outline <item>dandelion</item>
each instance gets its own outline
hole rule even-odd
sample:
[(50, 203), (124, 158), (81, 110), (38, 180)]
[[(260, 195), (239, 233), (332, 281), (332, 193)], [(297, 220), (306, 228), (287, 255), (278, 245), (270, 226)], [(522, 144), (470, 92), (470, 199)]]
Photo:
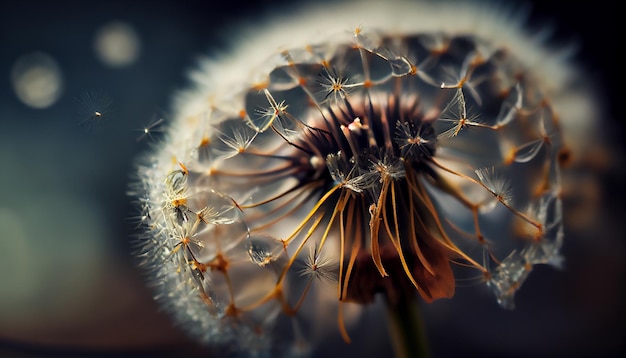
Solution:
[[(138, 254), (152, 273), (159, 299), (191, 334), (204, 343), (228, 345), (246, 354), (274, 356), (309, 353), (332, 333), (351, 343), (356, 313), (381, 297), (388, 303), (393, 327), (417, 327), (413, 315), (403, 316), (420, 297), (425, 302), (454, 297), (457, 278), (468, 275), (485, 284), (504, 308), (514, 307), (514, 295), (538, 264), (561, 266), (563, 259), (559, 253), (563, 240), (559, 153), (564, 145), (562, 129), (569, 119), (560, 112), (567, 103), (570, 74), (565, 63), (541, 66), (548, 51), (539, 43), (531, 43), (503, 13), (486, 13), (479, 5), (419, 4), (350, 3), (310, 12), (310, 21), (295, 16), (278, 21), (286, 36), (272, 37), (278, 32), (268, 25), (267, 34), (255, 27), (259, 41), (244, 42), (227, 60), (209, 63), (194, 75), (200, 86), (182, 96), (162, 143), (144, 158), (131, 194), (140, 198), (145, 231), (138, 236)], [(424, 352), (407, 329), (397, 345), (397, 356), (413, 356)], [(364, 25), (346, 33), (351, 21)], [(446, 72), (453, 81), (437, 82)], [(473, 26), (472, 16), (480, 16), (480, 26)], [(324, 311), (314, 310), (321, 301), (326, 305)], [(290, 321), (289, 333), (279, 326)], [(276, 42), (275, 57), (268, 44)]]

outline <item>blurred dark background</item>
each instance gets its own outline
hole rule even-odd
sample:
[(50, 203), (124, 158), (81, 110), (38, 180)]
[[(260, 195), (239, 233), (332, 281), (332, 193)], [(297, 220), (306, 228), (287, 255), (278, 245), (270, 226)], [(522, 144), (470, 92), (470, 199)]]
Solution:
[[(211, 352), (189, 341), (158, 308), (131, 256), (129, 241), (135, 227), (129, 218), (136, 214), (126, 193), (135, 158), (149, 147), (152, 138), (139, 139), (142, 128), (167, 115), (172, 94), (188, 84), (186, 74), (199, 57), (224, 46), (230, 25), (286, 5), (287, 1), (134, 1), (26, 1), (0, 2), (0, 353), (1, 357), (154, 355), (209, 356)], [(617, 111), (618, 92), (622, 92), (623, 68), (618, 68), (618, 48), (624, 43), (618, 34), (617, 1), (531, 2), (530, 25), (554, 24), (556, 40), (580, 42), (579, 63), (597, 81), (605, 111), (602, 115), (603, 137), (598, 139), (599, 160), (589, 164), (602, 183), (579, 188), (594, 205), (581, 208), (580, 202), (568, 203), (577, 208), (576, 225), (567, 231), (565, 272), (543, 267), (533, 272), (516, 298), (516, 311), (501, 310), (490, 293), (475, 287), (459, 288), (455, 298), (423, 307), (434, 358), (463, 354), (500, 357), (614, 357), (624, 354), (624, 235), (625, 229), (623, 115)], [(126, 51), (118, 54), (105, 45), (114, 38), (126, 45)], [(92, 116), (93, 108), (101, 109), (101, 116)], [(384, 342), (378, 352), (389, 348)]]

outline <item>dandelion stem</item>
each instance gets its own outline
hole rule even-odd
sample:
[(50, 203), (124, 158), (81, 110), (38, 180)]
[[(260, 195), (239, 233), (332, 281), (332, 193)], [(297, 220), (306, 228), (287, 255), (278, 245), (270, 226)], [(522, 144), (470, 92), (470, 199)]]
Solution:
[(414, 296), (398, 295), (386, 295), (385, 299), (388, 316), (389, 332), (395, 353), (395, 358), (426, 358), (430, 356), (421, 313), (418, 305), (418, 301)]

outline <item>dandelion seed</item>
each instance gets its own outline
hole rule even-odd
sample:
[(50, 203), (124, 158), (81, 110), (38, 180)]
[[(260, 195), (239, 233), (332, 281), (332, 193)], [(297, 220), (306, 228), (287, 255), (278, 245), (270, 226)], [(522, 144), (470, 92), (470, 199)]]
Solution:
[(479, 125), (475, 120), (479, 116), (475, 114), (468, 115), (468, 109), (462, 89), (458, 88), (455, 92), (454, 96), (443, 110), (439, 118), (439, 122), (444, 124), (438, 128), (438, 139), (445, 139), (455, 137), (465, 128), (471, 125)]
[(288, 106), (285, 101), (277, 102), (272, 95), (269, 90), (265, 89), (264, 88), (263, 92), (270, 106), (257, 111), (257, 120), (252, 122), (253, 128), (260, 132), (264, 132), (269, 128), (274, 125), (275, 120), (279, 119), (287, 114), (286, 110)]
[(512, 193), (511, 183), (499, 172), (493, 167), (489, 168), (482, 168), (475, 171), (475, 172), (479, 179), (485, 186), (488, 190), (489, 189), (496, 199), (499, 201), (506, 203), (510, 202)]
[(140, 136), (137, 137), (136, 141), (139, 142), (146, 138), (152, 138), (153, 134), (162, 132), (161, 126), (165, 121), (165, 119), (161, 117), (155, 117), (151, 122), (143, 126), (144, 127), (138, 130), (142, 132)]
[(509, 256), (504, 259), (498, 266), (492, 277), (488, 283), (496, 295), (499, 304), (508, 309), (512, 309), (515, 305), (513, 300), (515, 292), (519, 289), (530, 273), (530, 266), (526, 265), (523, 258), (516, 252), (512, 252)]
[(279, 240), (268, 236), (252, 236), (247, 239), (247, 251), (252, 262), (262, 267), (265, 266), (278, 259), (283, 251), (283, 246)]
[(90, 131), (94, 131), (100, 128), (110, 117), (112, 108), (112, 99), (102, 91), (89, 91), (82, 94), (75, 99), (77, 108), (77, 114), (80, 119), (79, 126), (86, 126)]
[(236, 123), (240, 123), (240, 120), (236, 120), (235, 125), (231, 125), (227, 120), (222, 126), (224, 128), (215, 128), (215, 132), (219, 134), (217, 139), (218, 147), (214, 150), (218, 152), (220, 157), (226, 159), (245, 152), (253, 142), (258, 132), (247, 126), (236, 126)]
[(330, 257), (328, 257), (316, 247), (310, 247), (309, 255), (305, 261), (304, 266), (300, 271), (301, 276), (310, 278), (312, 280), (316, 280), (322, 284), (329, 283), (337, 283), (337, 277), (336, 266)]
[(350, 84), (349, 79), (335, 74), (331, 69), (325, 68), (324, 75), (320, 76), (320, 85), (323, 89), (324, 96), (325, 100), (328, 100), (337, 103), (346, 98), (351, 88), (354, 88), (354, 85)]
[(522, 92), (518, 83), (503, 105), (496, 121), (498, 126), (505, 126), (514, 119), (516, 114), (522, 109)]
[(418, 156), (420, 155), (429, 156), (433, 153), (429, 153), (429, 144), (433, 143), (437, 140), (434, 136), (434, 131), (429, 127), (419, 126), (416, 130), (413, 126), (412, 122), (407, 122), (403, 123), (399, 121), (396, 126), (396, 142), (402, 152), (402, 157), (411, 156)]
[[(458, 73), (448, 67), (444, 67), (443, 70), (449, 74), (454, 79), (452, 84), (446, 84), (446, 81), (441, 83), (441, 89), (450, 88), (455, 88), (459, 90), (465, 89), (466, 91), (470, 93), (478, 105), (482, 105), (482, 101), (480, 95), (476, 89), (476, 88), (480, 83), (489, 77), (485, 76), (476, 78), (472, 77), (476, 68), (484, 63), (485, 59), (475, 52), (471, 52), (465, 58)], [(478, 43), (477, 46), (481, 46)]]

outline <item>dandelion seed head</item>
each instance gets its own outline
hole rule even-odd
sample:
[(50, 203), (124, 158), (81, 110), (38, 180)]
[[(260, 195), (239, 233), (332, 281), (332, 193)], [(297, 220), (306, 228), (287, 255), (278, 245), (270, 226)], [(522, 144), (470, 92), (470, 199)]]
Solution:
[[(560, 107), (573, 99), (567, 96), (574, 75), (568, 63), (547, 61), (552, 51), (522, 32), (518, 18), (474, 4), (438, 2), (384, 4), (348, 2), (322, 9), (304, 8), (305, 17), (289, 15), (278, 21), (251, 25), (252, 36), (242, 38), (227, 55), (202, 62), (191, 75), (198, 85), (179, 96), (164, 142), (144, 158), (133, 193), (141, 198), (143, 233), (139, 255), (154, 274), (158, 297), (202, 342), (231, 344), (248, 353), (286, 354), (295, 342), (314, 351), (324, 332), (339, 332), (347, 341), (355, 319), (344, 307), (367, 307), (377, 295), (419, 297), (427, 302), (454, 296), (457, 271), (469, 270), (480, 275), (504, 308), (513, 308), (515, 294), (538, 263), (562, 267), (563, 224), (560, 191), (560, 161), (567, 121)], [(293, 336), (271, 334), (284, 318), (296, 327)], [(332, 315), (314, 316), (321, 301), (333, 308)], [(482, 250), (465, 250), (469, 242)]]

